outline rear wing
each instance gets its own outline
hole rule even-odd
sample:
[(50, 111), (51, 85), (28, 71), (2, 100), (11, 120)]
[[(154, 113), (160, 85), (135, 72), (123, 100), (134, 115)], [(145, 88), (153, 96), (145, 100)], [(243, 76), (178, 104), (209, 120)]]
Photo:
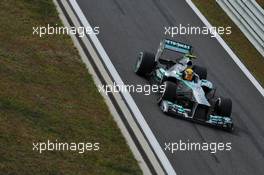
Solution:
[(186, 55), (191, 55), (192, 51), (192, 46), (191, 46), (187, 44), (171, 40), (167, 39), (163, 39), (160, 43), (160, 45), (157, 52), (155, 60), (158, 60), (161, 56), (164, 50), (168, 50), (180, 53)]
[(191, 54), (192, 48), (192, 46), (182, 43), (166, 39), (165, 39), (161, 42), (163, 42), (163, 46), (164, 48), (162, 49), (166, 49), (177, 52), (184, 54)]

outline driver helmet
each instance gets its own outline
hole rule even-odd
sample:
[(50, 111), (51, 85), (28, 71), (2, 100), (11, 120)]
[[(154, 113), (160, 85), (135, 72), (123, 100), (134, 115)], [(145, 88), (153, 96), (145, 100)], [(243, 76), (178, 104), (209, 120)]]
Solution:
[(193, 65), (191, 60), (190, 59), (187, 63), (187, 66), (190, 67)]
[(186, 70), (185, 68), (184, 75), (184, 79), (190, 81), (192, 81), (194, 73), (192, 69), (191, 68), (187, 68)]

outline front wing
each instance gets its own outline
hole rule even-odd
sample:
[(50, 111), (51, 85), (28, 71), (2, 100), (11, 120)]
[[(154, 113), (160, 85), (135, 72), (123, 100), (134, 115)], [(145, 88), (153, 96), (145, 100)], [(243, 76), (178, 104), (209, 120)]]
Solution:
[(234, 129), (233, 127), (233, 123), (231, 118), (223, 116), (220, 116), (209, 114), (206, 120), (202, 120), (203, 117), (199, 117), (199, 119), (192, 116), (193, 112), (191, 109), (184, 108), (183, 106), (167, 101), (165, 101), (165, 100), (160, 103), (160, 107), (162, 111), (168, 115), (177, 117), (191, 121), (202, 124), (207, 125), (218, 128), (223, 129), (228, 131), (232, 131)]

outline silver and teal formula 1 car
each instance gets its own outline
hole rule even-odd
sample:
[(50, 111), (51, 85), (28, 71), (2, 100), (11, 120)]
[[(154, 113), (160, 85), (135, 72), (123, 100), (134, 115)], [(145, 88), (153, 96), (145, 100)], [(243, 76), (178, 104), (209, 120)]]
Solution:
[[(156, 55), (148, 52), (140, 52), (134, 69), (136, 74), (150, 80), (150, 84), (160, 86), (158, 101), (160, 108), (164, 113), (181, 118), (202, 124), (208, 125), (229, 131), (233, 131), (233, 123), (231, 118), (232, 102), (229, 98), (216, 97), (215, 93), (216, 91), (211, 82), (207, 80), (207, 69), (201, 66), (193, 65), (193, 61), (196, 57), (192, 55), (192, 46), (182, 43), (166, 39), (162, 40), (158, 49)], [(188, 68), (193, 70), (193, 78), (189, 80), (184, 79), (184, 71)], [(181, 54), (181, 57), (174, 58), (177, 54)], [(165, 52), (171, 52), (168, 54)]]

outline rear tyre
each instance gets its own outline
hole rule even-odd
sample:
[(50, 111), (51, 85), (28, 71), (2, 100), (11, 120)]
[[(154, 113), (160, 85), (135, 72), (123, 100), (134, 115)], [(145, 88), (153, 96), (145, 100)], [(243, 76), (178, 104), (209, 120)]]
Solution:
[(216, 111), (217, 115), (231, 118), (232, 107), (232, 103), (231, 99), (227, 98), (219, 98), (216, 103), (217, 103), (216, 106)]
[(207, 79), (207, 69), (203, 67), (195, 65), (193, 67), (194, 72), (199, 75), (199, 78), (202, 79)]
[(164, 92), (163, 90), (160, 94), (160, 96), (157, 101), (158, 101), (158, 103), (159, 105), (161, 101), (164, 100), (172, 102), (176, 101), (175, 100), (177, 95), (176, 90), (177, 90), (177, 86), (176, 83), (170, 82), (171, 81), (166, 81), (162, 84), (166, 87), (164, 87)]
[(135, 68), (134, 70), (137, 75), (142, 76), (147, 76), (147, 74), (151, 73), (151, 72), (154, 68), (156, 63), (155, 60), (155, 55), (151, 53), (147, 52), (140, 52), (139, 56), (136, 63)]

